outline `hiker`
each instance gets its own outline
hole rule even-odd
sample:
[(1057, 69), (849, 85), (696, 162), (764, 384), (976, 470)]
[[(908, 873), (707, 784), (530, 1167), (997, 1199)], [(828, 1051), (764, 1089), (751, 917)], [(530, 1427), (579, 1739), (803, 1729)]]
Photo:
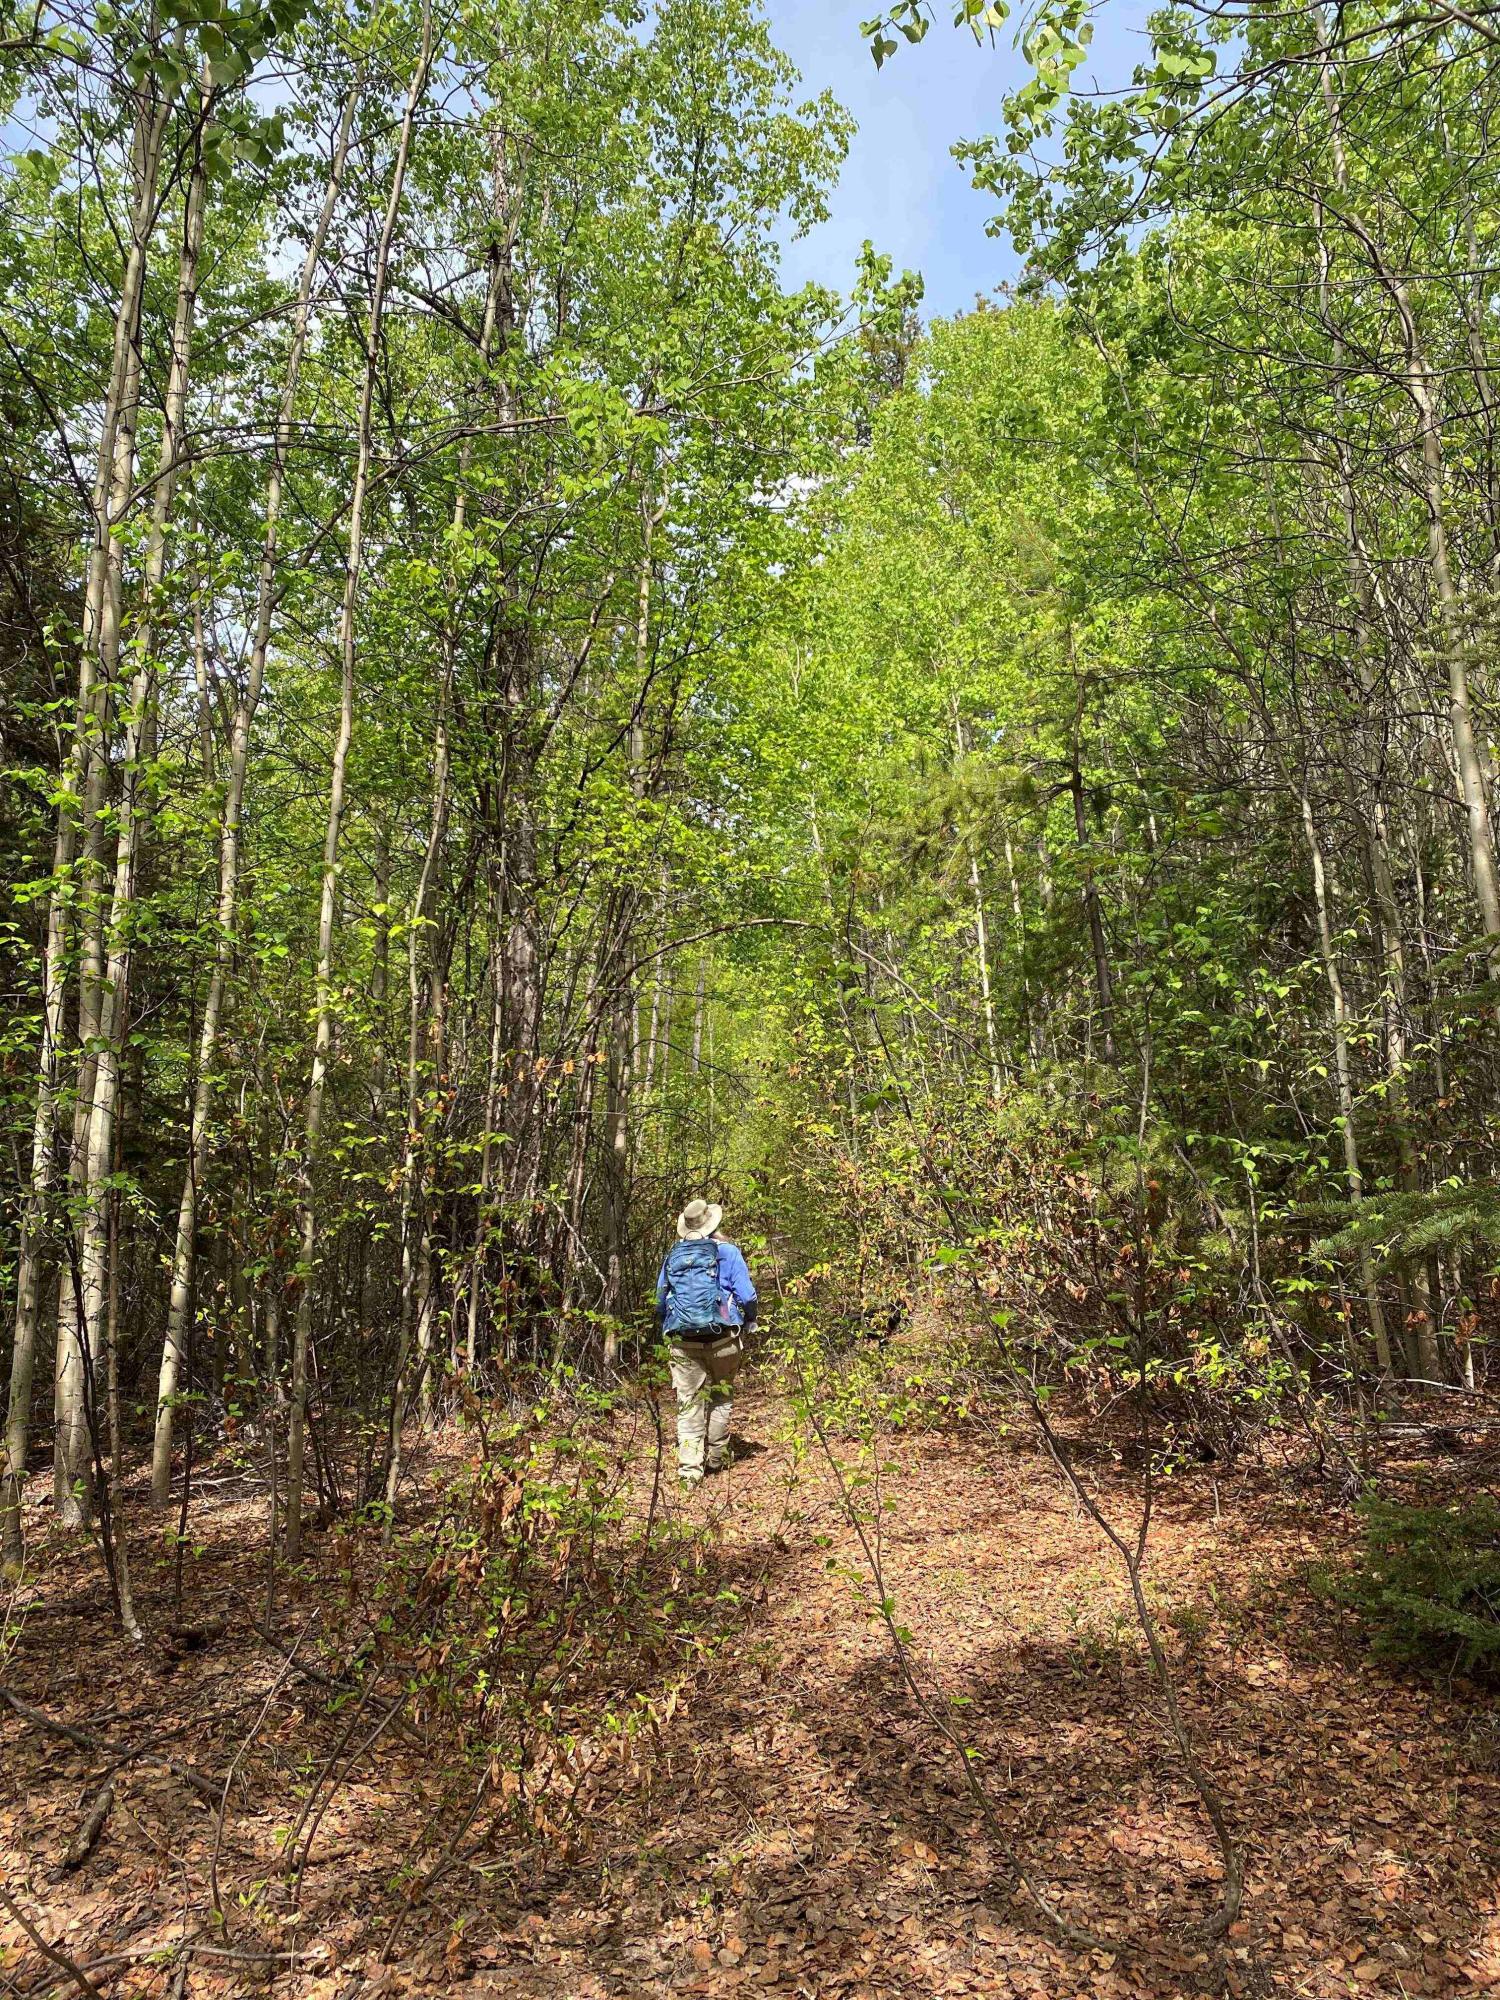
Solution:
[(669, 1338), (671, 1375), (678, 1402), (679, 1473), (684, 1486), (697, 1487), (705, 1473), (718, 1473), (725, 1466), (732, 1401), (732, 1383), (743, 1358), (742, 1332), (756, 1321), (758, 1298), (743, 1255), (736, 1245), (716, 1234), (723, 1215), (721, 1206), (694, 1198), (677, 1218), (677, 1239), (664, 1260), (657, 1282), (657, 1323)]

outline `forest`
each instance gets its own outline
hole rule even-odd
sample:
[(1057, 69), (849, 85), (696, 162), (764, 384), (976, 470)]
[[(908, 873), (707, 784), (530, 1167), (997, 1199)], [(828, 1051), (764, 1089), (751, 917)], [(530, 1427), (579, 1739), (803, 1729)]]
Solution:
[[(854, 119), (800, 76), (759, 0), (0, 0), (0, 1946), (0, 1989), (20, 2000), (726, 1995), (892, 2000), (1475, 1996), (1500, 1991), (1500, 15), (1492, 1), (900, 0), (846, 32), (842, 62), (900, 100), (955, 37), (994, 75), (990, 135), (954, 129), (944, 169), (984, 194), (969, 308), (944, 316), (878, 240), (820, 282), (792, 282), (787, 253), (837, 211)], [(686, 1305), (692, 1248), (717, 1236), (742, 1250), (754, 1304), (715, 1247), (713, 1323)], [(1130, 58), (1101, 82), (1093, 34), (1126, 16)]]

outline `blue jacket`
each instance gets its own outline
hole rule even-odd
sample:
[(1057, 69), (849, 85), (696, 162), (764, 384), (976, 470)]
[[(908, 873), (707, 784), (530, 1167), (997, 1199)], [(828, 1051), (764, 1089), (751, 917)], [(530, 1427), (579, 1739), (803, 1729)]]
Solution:
[[(743, 1323), (743, 1308), (758, 1299), (744, 1256), (736, 1244), (720, 1238), (714, 1238), (718, 1254), (719, 1285), (728, 1309), (727, 1323), (738, 1326)], [(658, 1315), (664, 1313), (667, 1299), (666, 1266), (664, 1260), (658, 1277), (656, 1292)]]

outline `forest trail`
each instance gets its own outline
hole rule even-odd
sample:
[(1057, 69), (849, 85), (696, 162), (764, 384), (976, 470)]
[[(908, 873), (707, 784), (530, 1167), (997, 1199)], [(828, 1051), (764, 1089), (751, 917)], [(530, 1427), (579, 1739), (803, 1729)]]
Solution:
[[(1500, 1999), (1500, 8), (1066, 0), (880, 0), (874, 21), (799, 0), (0, 1), (0, 1788), (0, 2000), (377, 2000), (377, 1996), (1010, 2000)], [(762, 1286), (735, 1468), (696, 1496), (678, 1493), (651, 1300), (677, 1216), (716, 1208)], [(875, 1583), (838, 1468), (878, 1412), (886, 1573)], [(1144, 1460), (1161, 1489), (1140, 1563), (1098, 1517), (1135, 1534)], [(1046, 1398), (1078, 1478), (1031, 1433)], [(823, 1429), (783, 1389), (804, 1369)]]
[[(1331, 1614), (1309, 1594), (1306, 1567), (1336, 1550), (1338, 1534), (1316, 1492), (1251, 1473), (1186, 1475), (1163, 1494), (1152, 1533), (1150, 1574), (1192, 1729), (1252, 1850), (1247, 1913), (1222, 1952), (1195, 1944), (1189, 1925), (1213, 1909), (1217, 1859), (1170, 1751), (1119, 1580), (1098, 1539), (1021, 1427), (978, 1444), (972, 1430), (895, 1435), (886, 1454), (886, 1575), (924, 1680), (953, 1696), (1022, 1865), (1074, 1919), (1121, 1936), (1122, 1954), (1065, 1950), (1004, 1886), (1005, 1860), (983, 1837), (960, 1772), (901, 1687), (882, 1623), (859, 1601), (848, 1567), (857, 1556), (825, 1464), (794, 1449), (783, 1404), (752, 1380), (736, 1405), (740, 1460), (697, 1495), (666, 1502), (674, 1517), (702, 1517), (729, 1626), (673, 1699), (659, 1700), (657, 1748), (571, 1843), (511, 1854), (503, 1837), (410, 1913), (385, 1966), (391, 1853), (419, 1833), (423, 1771), (400, 1751), (349, 1777), (321, 1825), (296, 1918), (235, 1915), (229, 1942), (185, 1909), (202, 1898), (215, 1820), (167, 1771), (132, 1765), (118, 1777), (119, 1805), (93, 1857), (60, 1883), (52, 1872), (100, 1778), (101, 1758), (4, 1717), (0, 1726), (0, 1829), (32, 1921), (110, 1995), (274, 1993), (288, 2000), (357, 2000), (413, 1991), (591, 2000), (672, 1992), (928, 2000), (968, 1994), (1155, 1996), (1244, 1992), (1434, 1996), (1492, 1991), (1500, 1972), (1500, 1741), (1469, 1728), (1462, 1699), (1373, 1667), (1355, 1637), (1330, 1645)], [(258, 1581), (245, 1569), (243, 1503), (210, 1497), (197, 1517), (194, 1599), (227, 1615), (222, 1638), (142, 1675), (138, 1657), (112, 1638), (87, 1649), (64, 1642), (99, 1587), (86, 1559), (54, 1569), (4, 1676), (7, 1687), (55, 1717), (223, 1770), (281, 1667), (250, 1627)], [(227, 1825), (219, 1867), (240, 1886), (274, 1869), (275, 1829), (295, 1808), (259, 1783)], [(313, 1699), (275, 1712), (262, 1738), (287, 1754), (328, 1728)], [(6, 1923), (21, 1994), (68, 1990)], [(1088, 1471), (1122, 1512), (1132, 1489), (1105, 1453)], [(281, 1952), (274, 1962), (237, 1961), (256, 1931)], [(284, 1628), (298, 1630), (321, 1592), (314, 1576)]]

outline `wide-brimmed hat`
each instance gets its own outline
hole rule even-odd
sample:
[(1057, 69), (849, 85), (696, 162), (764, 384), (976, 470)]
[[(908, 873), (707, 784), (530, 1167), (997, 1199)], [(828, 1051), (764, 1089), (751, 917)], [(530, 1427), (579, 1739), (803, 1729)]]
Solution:
[(723, 1215), (723, 1207), (695, 1198), (687, 1204), (677, 1220), (677, 1232), (679, 1239), (693, 1240), (710, 1237), (718, 1227)]

